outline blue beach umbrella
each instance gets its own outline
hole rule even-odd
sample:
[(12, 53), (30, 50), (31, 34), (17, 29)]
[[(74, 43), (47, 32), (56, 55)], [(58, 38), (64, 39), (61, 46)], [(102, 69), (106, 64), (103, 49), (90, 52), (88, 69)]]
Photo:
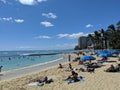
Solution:
[(109, 53), (109, 52), (105, 50), (106, 51), (100, 51), (96, 52), (99, 54), (104, 53)]
[(97, 59), (96, 58), (92, 56), (83, 56), (81, 59), (81, 61), (89, 61)]
[(112, 54), (119, 54), (119, 51), (115, 50), (109, 50), (108, 52)]
[(110, 53), (102, 52), (98, 54), (101, 56), (106, 57), (112, 57), (112, 54)]

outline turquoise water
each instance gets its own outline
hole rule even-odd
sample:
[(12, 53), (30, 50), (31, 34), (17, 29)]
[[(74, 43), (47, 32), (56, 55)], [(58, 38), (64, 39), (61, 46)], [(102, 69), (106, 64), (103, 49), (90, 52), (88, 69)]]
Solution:
[[(53, 55), (42, 55), (44, 54), (59, 53), (73, 52), (75, 50), (43, 50), (37, 51), (39, 50), (35, 50), (33, 51), (0, 51), (0, 65), (1, 65), (3, 66), (2, 71), (5, 71), (17, 69), (25, 67), (34, 65), (39, 64), (46, 63), (44, 62), (49, 62), (55, 60), (61, 59), (64, 57), (57, 54)], [(30, 54), (43, 54), (39, 56), (27, 56)]]

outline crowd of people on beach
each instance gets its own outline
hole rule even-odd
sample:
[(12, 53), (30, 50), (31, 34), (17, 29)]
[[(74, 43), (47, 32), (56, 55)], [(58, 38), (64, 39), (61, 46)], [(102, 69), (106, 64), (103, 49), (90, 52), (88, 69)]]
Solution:
[[(65, 71), (70, 71), (71, 72), (71, 76), (70, 74), (65, 80), (69, 83), (67, 84), (79, 81), (84, 81), (84, 80), (83, 76), (78, 76), (78, 73), (75, 71), (86, 72), (94, 73), (96, 68), (100, 68), (103, 64), (103, 63), (107, 62), (111, 62), (113, 61), (109, 61), (107, 56), (106, 58), (105, 56), (100, 59), (102, 60), (97, 60), (97, 62), (90, 62), (92, 61), (86, 62), (85, 60), (85, 62), (80, 60), (81, 58), (79, 55), (79, 53), (75, 54), (77, 55), (75, 59), (73, 60), (71, 60), (71, 56), (69, 53), (68, 58), (68, 67), (66, 70), (65, 68), (60, 62), (58, 68), (61, 69), (63, 69), (64, 67)], [(120, 72), (120, 64), (117, 64), (115, 67), (112, 63), (110, 66), (110, 67), (103, 71), (110, 72)], [(74, 62), (72, 63), (77, 62), (78, 62), (78, 65), (82, 65), (86, 68), (73, 68), (71, 62)], [(82, 52), (82, 56), (85, 56), (87, 54), (83, 53)], [(96, 55), (92, 53), (92, 54), (89, 55)], [(96, 56), (98, 57), (97, 53)], [(114, 62), (116, 62), (115, 60)]]
[[(70, 55), (68, 55), (68, 60), (69, 64), (68, 65), (68, 69), (71, 71), (72, 75), (68, 76), (67, 81), (68, 79), (68, 83), (75, 82), (76, 81), (80, 81), (82, 77), (83, 80), (83, 77), (82, 76), (78, 77), (78, 73), (74, 72), (77, 70), (81, 72), (87, 72), (94, 73), (96, 68), (98, 68), (102, 67), (104, 63), (108, 63), (111, 62), (109, 63), (115, 62), (117, 61), (109, 61), (107, 56), (104, 56), (100, 59), (102, 60), (97, 60), (97, 62), (91, 62), (91, 59), (89, 62), (85, 62), (80, 60), (81, 58), (79, 55), (79, 53), (75, 54), (77, 55), (75, 59), (71, 61), (74, 62), (78, 62), (78, 65), (84, 65), (86, 69), (82, 68), (77, 69), (77, 68), (74, 69), (71, 64), (70, 61), (71, 63)], [(110, 72), (120, 72), (120, 63), (118, 63), (115, 67), (112, 63), (110, 66), (110, 67), (103, 71)], [(62, 68), (61, 67), (63, 68), (62, 63), (61, 65), (60, 63), (58, 68)], [(85, 56), (87, 54), (83, 53), (82, 52), (82, 56)], [(92, 54), (94, 53), (90, 54), (91, 55), (96, 55), (98, 58), (98, 54)]]

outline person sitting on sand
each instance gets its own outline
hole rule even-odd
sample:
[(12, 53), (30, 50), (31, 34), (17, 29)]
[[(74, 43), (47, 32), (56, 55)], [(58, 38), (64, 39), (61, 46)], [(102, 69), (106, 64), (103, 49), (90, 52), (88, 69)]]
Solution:
[(77, 61), (80, 60), (80, 56), (78, 55), (76, 58)]
[(67, 80), (71, 79), (72, 80), (77, 81), (78, 75), (79, 74), (74, 71), (71, 71), (71, 75), (69, 76), (68, 76)]
[(83, 56), (85, 56), (85, 53), (82, 53)]
[(71, 63), (69, 63), (69, 69), (72, 70), (73, 70)]
[(50, 83), (54, 81), (52, 79), (48, 79), (48, 77), (46, 76), (40, 79), (35, 80), (40, 83), (47, 83), (45, 84)]
[(115, 68), (116, 71), (120, 71), (120, 64), (117, 64), (117, 66)]
[(71, 71), (71, 74), (73, 74), (67, 77), (69, 78), (65, 79), (68, 81), (68, 84), (71, 83), (79, 81), (84, 81), (82, 76), (78, 77), (78, 73), (74, 72), (76, 71)]
[(98, 63), (101, 63), (106, 62), (108, 58), (106, 57), (104, 57), (100, 60), (98, 60)]
[(64, 68), (64, 71), (72, 71), (73, 69), (71, 63), (69, 63), (67, 67)]
[(86, 69), (87, 72), (93, 72), (94, 74), (95, 68), (92, 68), (88, 67)]
[(53, 80), (52, 79), (48, 79), (48, 77), (46, 76), (43, 81), (43, 82), (47, 84), (53, 82)]
[(77, 77), (78, 79), (78, 73), (75, 72), (71, 77), (72, 80), (77, 81), (78, 81)]
[(48, 77), (46, 76), (44, 77), (43, 77), (39, 79), (35, 80), (31, 83), (27, 84), (30, 86), (43, 86), (44, 84), (48, 84), (54, 81), (52, 80), (54, 79), (48, 79)]
[(72, 61), (75, 62), (80, 60), (80, 57), (78, 56)]
[(62, 64), (59, 64), (58, 68), (63, 68)]
[(78, 65), (82, 65), (83, 63), (83, 61), (79, 60)]
[(109, 72), (115, 72), (116, 71), (114, 65), (112, 63), (111, 66), (107, 69), (104, 71)]

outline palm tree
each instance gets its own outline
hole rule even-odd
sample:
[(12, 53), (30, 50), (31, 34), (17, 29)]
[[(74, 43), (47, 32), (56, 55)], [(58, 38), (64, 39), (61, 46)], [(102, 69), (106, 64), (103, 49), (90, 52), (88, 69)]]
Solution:
[(112, 23), (110, 26), (109, 24), (107, 31), (106, 31), (109, 38), (109, 43), (111, 47), (115, 48), (116, 40), (115, 41), (116, 33), (116, 29), (114, 25)]
[(103, 45), (104, 41), (103, 43), (104, 39), (104, 30), (102, 28), (100, 31), (101, 42), (102, 44), (102, 50), (104, 47), (104, 43)]
[(115, 32), (116, 30), (114, 25), (112, 24), (108, 26), (108, 30), (112, 31), (110, 32)]
[(94, 44), (94, 35), (92, 34), (88, 34), (88, 36), (87, 36), (90, 40), (91, 38), (91, 40)]
[(118, 24), (117, 25), (117, 29), (115, 35), (115, 39), (116, 43), (115, 48), (118, 49), (120, 48), (120, 23)]
[(120, 30), (120, 20), (117, 24), (117, 30)]
[[(100, 30), (94, 31), (94, 34), (88, 34), (88, 38), (89, 38), (97, 45), (99, 45), (96, 47), (97, 49), (104, 48), (103, 46), (105, 46), (105, 48), (107, 48), (107, 44), (109, 41), (109, 46), (110, 46), (115, 49), (120, 49), (120, 20), (117, 24), (117, 27), (116, 27), (112, 24), (108, 26), (107, 30), (102, 29)], [(103, 38), (105, 42), (103, 45)]]
[(98, 31), (94, 31), (94, 37), (95, 43), (97, 46), (97, 48), (101, 48), (100, 45), (101, 45), (100, 38), (100, 33)]

